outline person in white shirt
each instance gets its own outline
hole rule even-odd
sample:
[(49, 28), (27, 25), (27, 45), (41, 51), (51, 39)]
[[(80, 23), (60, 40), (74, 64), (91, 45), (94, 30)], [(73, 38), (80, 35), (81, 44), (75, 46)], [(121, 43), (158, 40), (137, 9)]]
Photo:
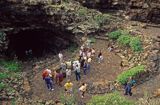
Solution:
[(63, 60), (63, 54), (60, 52), (58, 55), (60, 62), (64, 61)]
[(68, 69), (67, 67), (66, 72), (66, 78), (69, 79), (71, 78), (71, 69)]

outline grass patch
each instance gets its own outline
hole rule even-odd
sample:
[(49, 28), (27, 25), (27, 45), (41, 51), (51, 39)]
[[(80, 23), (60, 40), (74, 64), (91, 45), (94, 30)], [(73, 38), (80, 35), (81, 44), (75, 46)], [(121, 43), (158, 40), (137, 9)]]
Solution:
[(114, 31), (110, 33), (108, 34), (110, 35), (108, 35), (110, 39), (117, 40), (122, 34), (122, 30), (119, 29), (119, 30)]
[(88, 12), (86, 8), (81, 8), (77, 11), (79, 16), (86, 16)]
[(0, 90), (4, 89), (5, 87), (6, 89), (6, 85), (2, 82), (0, 82)]
[(21, 64), (16, 61), (12, 61), (0, 60), (0, 66), (4, 68), (9, 71), (18, 72), (21, 70)]
[(133, 77), (140, 73), (145, 71), (145, 69), (144, 65), (140, 65), (135, 67), (134, 67), (126, 71), (125, 71), (118, 75), (117, 80), (119, 83), (124, 84), (125, 84), (125, 81), (126, 83), (129, 77)]
[(98, 14), (100, 15), (95, 15), (93, 18), (99, 26), (102, 26), (104, 23), (105, 25), (105, 23), (109, 17), (109, 15), (105, 14)]
[(122, 35), (118, 38), (118, 42), (122, 45), (125, 46), (129, 46), (130, 40), (131, 40), (131, 36), (127, 35)]
[(99, 95), (95, 96), (93, 96), (89, 103), (86, 104), (89, 105), (135, 105), (135, 103), (127, 99), (124, 99), (126, 98), (122, 96), (117, 92), (113, 92), (115, 93), (111, 93), (100, 96), (101, 95), (97, 96)]
[(4, 79), (9, 78), (10, 75), (7, 73), (0, 73), (0, 79)]
[(134, 52), (139, 52), (143, 50), (141, 42), (139, 37), (135, 37), (131, 38), (131, 40), (129, 44), (131, 48)]
[(124, 46), (128, 46), (135, 52), (141, 52), (143, 50), (141, 41), (139, 37), (135, 37), (130, 35), (128, 31), (124, 30), (117, 30), (115, 31), (114, 31), (108, 34), (108, 37), (113, 40), (117, 40), (119, 44), (120, 44)]
[(69, 96), (69, 95), (66, 97), (67, 96), (62, 93), (60, 93), (60, 98), (61, 102), (65, 105), (77, 105), (76, 102), (76, 96), (77, 92), (74, 88), (72, 96)]

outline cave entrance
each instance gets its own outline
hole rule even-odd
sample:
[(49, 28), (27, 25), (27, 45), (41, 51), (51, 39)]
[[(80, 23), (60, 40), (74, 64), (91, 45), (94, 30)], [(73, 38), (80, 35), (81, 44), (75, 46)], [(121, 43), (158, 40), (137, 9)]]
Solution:
[(51, 30), (41, 29), (36, 29), (32, 30), (28, 30), (22, 31), (17, 32), (19, 33), (13, 34), (8, 35), (9, 43), (8, 47), (7, 54), (12, 57), (16, 55), (18, 58), (19, 59), (26, 59), (36, 57), (40, 57), (44, 56), (44, 55), (49, 53), (56, 54), (61, 50), (62, 50), (68, 47), (72, 44), (76, 44), (74, 43), (73, 42), (73, 35), (66, 32), (61, 32), (60, 34), (60, 31), (56, 32)]

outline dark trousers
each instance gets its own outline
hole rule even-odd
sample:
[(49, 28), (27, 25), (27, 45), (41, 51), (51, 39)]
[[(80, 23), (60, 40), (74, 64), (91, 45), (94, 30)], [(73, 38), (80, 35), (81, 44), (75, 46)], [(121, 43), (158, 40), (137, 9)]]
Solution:
[(53, 85), (51, 81), (50, 83), (46, 83), (48, 89), (53, 89)]
[(83, 68), (84, 75), (86, 75), (87, 72), (87, 68)]
[(79, 81), (81, 79), (80, 72), (75, 72), (76, 76), (76, 80)]
[(126, 95), (130, 94), (128, 95), (132, 96), (131, 88), (127, 88), (129, 87), (125, 88), (125, 95)]

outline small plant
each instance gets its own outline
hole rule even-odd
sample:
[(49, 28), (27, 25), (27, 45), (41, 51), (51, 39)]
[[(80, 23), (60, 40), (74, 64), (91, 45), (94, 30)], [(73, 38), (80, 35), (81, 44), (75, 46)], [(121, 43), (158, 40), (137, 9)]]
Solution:
[(140, 40), (139, 37), (134, 37), (132, 38), (131, 39), (131, 40), (129, 44), (132, 50), (136, 52), (138, 52), (142, 51), (142, 45)]
[(83, 8), (82, 8), (78, 10), (78, 14), (79, 16), (83, 16), (87, 15), (88, 11), (87, 13), (87, 9)]
[(61, 93), (60, 95), (60, 99), (63, 104), (66, 105), (76, 105), (76, 98), (75, 97), (76, 91), (73, 91), (73, 92), (72, 96), (65, 96), (65, 95)]
[(117, 40), (122, 34), (122, 30), (117, 30), (115, 31), (114, 31), (110, 33), (109, 34), (109, 38), (115, 40)]
[(0, 66), (1, 66), (8, 70), (8, 71), (19, 72), (21, 68), (20, 62), (19, 64), (17, 61), (9, 61), (1, 60), (0, 62)]
[(112, 93), (106, 94), (102, 96), (98, 96), (97, 94), (97, 96), (93, 96), (89, 103), (86, 104), (89, 105), (135, 105), (135, 103), (127, 99), (126, 99), (117, 92)]
[(9, 78), (9, 74), (5, 73), (0, 73), (0, 79), (4, 79)]
[(125, 46), (129, 46), (130, 41), (131, 37), (132, 36), (126, 35), (122, 35), (118, 38), (118, 42), (122, 45)]
[(5, 87), (6, 89), (6, 85), (2, 82), (0, 82), (0, 90), (4, 89)]
[(108, 15), (102, 14), (98, 14), (100, 15), (96, 15), (95, 14), (94, 19), (100, 27), (102, 25), (106, 22), (107, 18), (108, 20)]
[(128, 70), (123, 72), (119, 75), (118, 74), (117, 80), (119, 83), (124, 84), (126, 83), (129, 77), (133, 77), (140, 73), (145, 71), (145, 69), (144, 65), (141, 65), (134, 67)]
[(91, 37), (89, 38), (90, 42), (91, 43), (95, 43), (96, 41), (95, 37)]

